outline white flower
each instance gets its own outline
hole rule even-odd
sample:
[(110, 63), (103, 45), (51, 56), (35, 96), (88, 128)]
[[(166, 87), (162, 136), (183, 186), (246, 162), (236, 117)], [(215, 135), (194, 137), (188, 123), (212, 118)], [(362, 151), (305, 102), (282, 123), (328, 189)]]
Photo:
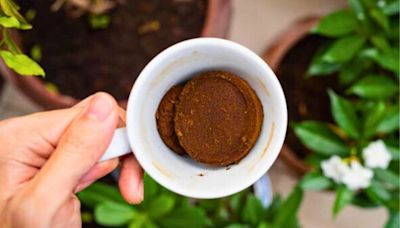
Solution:
[(340, 157), (336, 156), (332, 156), (332, 157), (327, 160), (326, 160), (321, 163), (321, 167), (325, 176), (326, 176), (333, 179), (336, 183), (342, 183), (342, 180), (345, 175), (350, 171), (350, 167), (345, 164)]
[(345, 163), (339, 156), (333, 156), (328, 159), (322, 162), (321, 165), (324, 175), (332, 179), (337, 183), (342, 183), (346, 185), (350, 190), (356, 190), (366, 188), (370, 185), (370, 182), (373, 176), (373, 172), (369, 169), (364, 167), (356, 160), (351, 160), (350, 166)]
[(382, 140), (378, 140), (374, 142), (371, 142), (368, 146), (364, 148), (362, 153), (364, 160), (365, 166), (369, 167), (370, 168), (379, 168), (386, 169), (388, 166), (392, 158), (391, 153), (390, 153)]
[(364, 168), (358, 161), (354, 160), (351, 163), (350, 168), (350, 172), (347, 172), (343, 177), (342, 182), (351, 190), (356, 190), (366, 188), (370, 185), (371, 180), (373, 176), (373, 172), (369, 169), (368, 168)]

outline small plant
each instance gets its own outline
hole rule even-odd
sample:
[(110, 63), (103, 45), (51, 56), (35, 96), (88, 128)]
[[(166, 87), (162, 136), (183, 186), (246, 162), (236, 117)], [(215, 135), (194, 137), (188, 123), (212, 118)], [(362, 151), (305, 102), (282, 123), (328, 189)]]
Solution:
[(45, 72), (36, 62), (23, 53), (18, 46), (11, 37), (11, 29), (25, 30), (33, 28), (24, 18), (19, 12), (19, 6), (11, 0), (0, 0), (0, 6), (1, 10), (0, 15), (0, 27), (2, 34), (0, 45), (0, 56), (4, 61), (7, 66), (12, 69), (19, 74), (27, 76), (36, 75), (45, 76)]
[(80, 200), (86, 206), (94, 209), (94, 220), (99, 224), (105, 226), (150, 227), (204, 227), (208, 221), (205, 213), (203, 209), (193, 206), (188, 199), (179, 196), (169, 191), (157, 184), (149, 177), (145, 174), (144, 181), (145, 190), (144, 193), (144, 200), (141, 204), (136, 206), (130, 205), (124, 201), (116, 187), (97, 182), (78, 194)]
[(264, 208), (259, 199), (248, 189), (229, 197), (216, 200), (202, 200), (198, 201), (198, 206), (204, 209), (209, 217), (211, 222), (210, 227), (243, 228), (249, 228), (253, 227), (260, 228), (289, 228), (300, 227), (297, 216), (297, 212), (303, 197), (303, 192), (299, 187), (295, 187), (289, 196), (284, 201), (279, 195), (274, 198), (268, 208)]
[(181, 227), (185, 228), (190, 227), (211, 227), (244, 228), (251, 227), (264, 228), (268, 227), (279, 228), (284, 228), (299, 227), (296, 215), (302, 198), (302, 190), (298, 187), (295, 188), (288, 198), (284, 202), (280, 197), (276, 197), (268, 208), (263, 207), (260, 200), (253, 195), (249, 190), (245, 190), (235, 195), (221, 199), (194, 201), (175, 194), (167, 190), (152, 180), (149, 176), (145, 175), (144, 179), (145, 193), (144, 201), (141, 204), (136, 206), (130, 205), (124, 201), (116, 187), (97, 182), (78, 194), (78, 197), (85, 206), (94, 210), (93, 214), (86, 212), (82, 213), (82, 220), (89, 222), (93, 220), (99, 224), (105, 226), (150, 227), (172, 227), (177, 228)]
[(308, 73), (309, 77), (337, 74), (339, 86), (336, 92), (332, 90), (327, 91), (330, 97), (331, 111), (335, 123), (323, 123), (311, 120), (292, 124), (294, 131), (303, 144), (314, 152), (306, 160), (313, 167), (313, 171), (307, 174), (300, 183), (301, 188), (305, 190), (323, 190), (327, 189), (336, 191), (336, 198), (333, 208), (333, 214), (337, 215), (341, 209), (350, 203), (366, 208), (382, 206), (386, 208), (390, 215), (386, 227), (399, 227), (399, 201), (400, 185), (399, 168), (400, 164), (399, 139), (399, 44), (399, 0), (349, 0), (350, 9), (337, 11), (324, 17), (311, 32), (330, 38), (326, 46), (317, 53), (309, 68)]

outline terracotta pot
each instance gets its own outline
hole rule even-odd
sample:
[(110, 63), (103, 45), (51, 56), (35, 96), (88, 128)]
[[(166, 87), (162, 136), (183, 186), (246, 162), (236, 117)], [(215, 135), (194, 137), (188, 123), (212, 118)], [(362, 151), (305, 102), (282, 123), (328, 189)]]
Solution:
[[(2, 61), (0, 61), (0, 73), (4, 75), (9, 80), (30, 99), (44, 109), (56, 109), (69, 107), (78, 102), (78, 100), (66, 95), (52, 93), (48, 91), (42, 81), (36, 77), (22, 77), (6, 67)], [(201, 35), (203, 37), (214, 37), (225, 38), (228, 31), (231, 9), (230, 4), (230, 0), (208, 0), (206, 16)], [(20, 40), (18, 34), (12, 35), (18, 44)], [(126, 100), (118, 101), (122, 107), (126, 107)]]
[[(262, 57), (268, 63), (272, 70), (276, 72), (282, 60), (285, 56), (287, 52), (309, 33), (310, 29), (314, 27), (318, 23), (319, 19), (318, 17), (311, 17), (299, 21), (292, 26), (280, 35), (276, 40), (264, 53)], [(300, 175), (302, 175), (309, 171), (310, 171), (310, 167), (306, 164), (297, 156), (295, 152), (296, 148), (291, 148), (288, 144), (284, 144), (281, 151), (280, 156), (284, 162), (290, 166), (294, 171)]]

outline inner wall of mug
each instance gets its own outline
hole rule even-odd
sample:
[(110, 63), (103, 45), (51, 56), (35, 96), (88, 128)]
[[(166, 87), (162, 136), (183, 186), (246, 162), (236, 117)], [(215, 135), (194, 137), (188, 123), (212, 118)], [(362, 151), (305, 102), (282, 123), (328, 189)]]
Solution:
[[(206, 39), (202, 38), (184, 42), (170, 48), (159, 55), (148, 64), (141, 74), (132, 91), (128, 106), (128, 132), (131, 145), (138, 160), (144, 168), (155, 180), (169, 189), (183, 195), (199, 198), (212, 198), (225, 196), (241, 190), (249, 186), (253, 183), (267, 171), (277, 156), (281, 147), (286, 128), (286, 105), (282, 100), (280, 86), (275, 76), (262, 60), (246, 49), (234, 43), (217, 39)], [(219, 70), (228, 71), (237, 75), (247, 81), (256, 92), (262, 103), (264, 111), (264, 118), (261, 133), (255, 145), (246, 157), (238, 164), (228, 167), (215, 167), (199, 164), (187, 156), (179, 156), (169, 149), (163, 142), (157, 130), (155, 114), (159, 104), (165, 93), (174, 85), (184, 82), (201, 73), (210, 70)]]

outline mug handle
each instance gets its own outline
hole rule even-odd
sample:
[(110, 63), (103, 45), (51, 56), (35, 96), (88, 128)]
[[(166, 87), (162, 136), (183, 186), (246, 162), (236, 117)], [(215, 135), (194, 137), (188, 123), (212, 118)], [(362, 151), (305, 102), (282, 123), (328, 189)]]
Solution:
[(107, 148), (105, 152), (99, 160), (99, 162), (103, 161), (122, 156), (123, 155), (130, 153), (132, 151), (129, 142), (126, 128), (124, 127), (125, 128), (120, 128), (116, 129), (110, 144), (108, 148)]

